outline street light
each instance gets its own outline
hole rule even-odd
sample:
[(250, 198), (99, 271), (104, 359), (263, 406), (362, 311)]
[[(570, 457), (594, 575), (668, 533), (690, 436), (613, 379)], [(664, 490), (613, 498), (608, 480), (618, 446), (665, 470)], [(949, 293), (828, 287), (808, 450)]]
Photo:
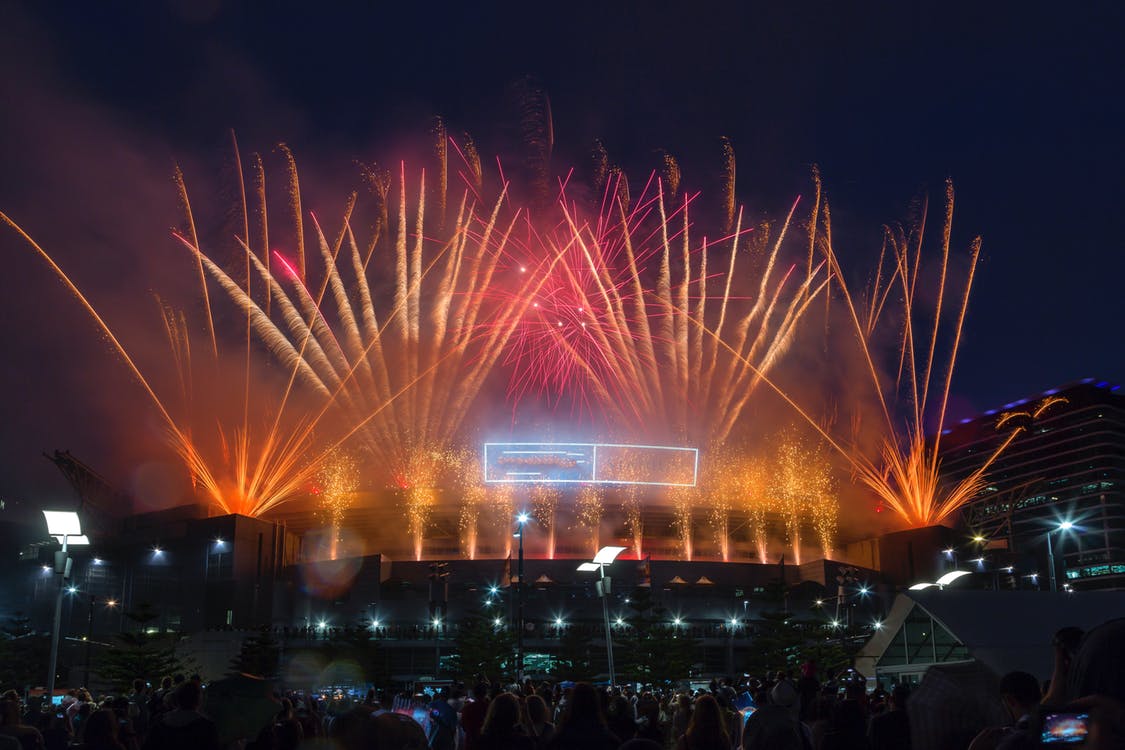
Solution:
[(55, 553), (54, 574), (59, 575), (52, 632), (47, 689), (48, 700), (53, 695), (55, 688), (59, 641), (61, 628), (61, 617), (64, 583), (70, 576), (72, 561), (68, 556), (68, 543), (74, 545), (89, 545), (89, 540), (81, 531), (81, 523), (77, 512), (71, 511), (43, 511), (48, 533), (61, 543), (61, 550)]
[(518, 538), (517, 601), (517, 648), (516, 671), (517, 681), (522, 684), (524, 660), (524, 529), (530, 519), (529, 513), (521, 512), (517, 516), (518, 531), (514, 536)]
[(592, 572), (596, 570), (600, 572), (600, 577), (596, 584), (596, 590), (602, 601), (603, 617), (606, 637), (607, 659), (611, 686), (616, 685), (612, 643), (612, 633), (610, 623), (607, 598), (611, 590), (611, 579), (605, 575), (605, 567), (613, 562), (626, 548), (619, 546), (605, 546), (600, 549), (591, 562), (584, 562), (577, 567), (579, 572)]
[(1050, 590), (1053, 594), (1057, 592), (1056, 570), (1057, 566), (1052, 544), (1051, 536), (1052, 532), (1057, 531), (1061, 532), (1071, 530), (1074, 526), (1073, 522), (1068, 520), (1060, 522), (1056, 528), (1048, 530), (1046, 534), (1048, 553)]

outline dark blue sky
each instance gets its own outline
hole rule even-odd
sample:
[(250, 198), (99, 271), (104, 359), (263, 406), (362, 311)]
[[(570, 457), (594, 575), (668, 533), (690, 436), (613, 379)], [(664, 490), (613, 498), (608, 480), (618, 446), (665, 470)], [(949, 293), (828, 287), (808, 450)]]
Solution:
[[(171, 3), (3, 3), (6, 30), (0, 31), (5, 112), (0, 129), (0, 206), (48, 239), (65, 240), (72, 219), (95, 245), (105, 216), (144, 214), (116, 243), (168, 227), (154, 206), (175, 209), (167, 174), (173, 159), (217, 169), (230, 127), (251, 150), (286, 140), (305, 162), (323, 159), (344, 165), (421, 131), (434, 113), (479, 138), (486, 153), (509, 149), (512, 121), (505, 113), (507, 86), (523, 74), (536, 75), (551, 96), (557, 136), (556, 166), (581, 160), (593, 138), (602, 138), (614, 159), (638, 173), (653, 166), (655, 149), (666, 148), (681, 160), (686, 182), (705, 184), (717, 166), (717, 137), (730, 136), (739, 156), (740, 199), (773, 210), (808, 187), (808, 166), (819, 163), (843, 233), (867, 248), (882, 222), (901, 218), (911, 198), (952, 176), (959, 194), (954, 239), (959, 248), (980, 233), (984, 249), (954, 390), (966, 409), (982, 410), (1083, 376), (1125, 380), (1121, 322), (1125, 317), (1125, 251), (1119, 226), (1123, 167), (1124, 13), (1119, 3), (576, 3), (228, 3), (183, 1)], [(41, 448), (82, 447), (85, 426), (105, 413), (72, 404), (59, 393), (99, 387), (100, 381), (50, 373), (63, 362), (53, 326), (73, 312), (40, 300), (59, 291), (41, 267), (22, 257), (0, 290), (8, 299), (3, 332), (11, 351), (0, 382), (10, 417), (0, 433), (6, 455), (0, 493), (25, 492), (48, 467), (27, 468)], [(127, 287), (128, 266), (81, 256), (73, 260), (96, 287), (108, 266), (105, 296)], [(0, 244), (6, 258), (18, 252), (7, 236)], [(168, 199), (139, 199), (164, 189)]]

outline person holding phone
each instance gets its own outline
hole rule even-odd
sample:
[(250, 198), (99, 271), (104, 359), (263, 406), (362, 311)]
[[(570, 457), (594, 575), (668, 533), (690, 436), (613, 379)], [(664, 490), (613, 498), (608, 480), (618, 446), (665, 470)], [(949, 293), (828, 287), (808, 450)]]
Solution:
[(1032, 750), (1037, 746), (1032, 731), (1032, 722), (1041, 701), (1040, 684), (1036, 677), (1028, 673), (1017, 671), (1005, 674), (1000, 681), (999, 690), (1003, 704), (1014, 722), (1014, 725), (998, 728), (988, 728), (979, 733), (970, 745), (968, 750)]

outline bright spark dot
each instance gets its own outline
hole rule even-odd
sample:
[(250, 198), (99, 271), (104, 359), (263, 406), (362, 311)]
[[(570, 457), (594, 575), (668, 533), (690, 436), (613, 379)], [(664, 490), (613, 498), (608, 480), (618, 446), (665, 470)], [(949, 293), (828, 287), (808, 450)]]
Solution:
[(526, 273), (526, 267), (521, 266), (520, 269), (520, 273)]
[(558, 327), (563, 327), (563, 322), (561, 321), (560, 320), (557, 324)]
[(539, 303), (536, 302), (532, 304), (534, 308), (538, 308), (539, 307)]

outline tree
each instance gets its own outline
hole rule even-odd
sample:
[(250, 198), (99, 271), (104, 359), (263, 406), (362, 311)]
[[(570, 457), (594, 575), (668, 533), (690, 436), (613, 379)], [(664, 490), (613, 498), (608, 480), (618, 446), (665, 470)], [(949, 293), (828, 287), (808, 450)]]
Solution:
[(111, 683), (115, 690), (127, 691), (133, 679), (140, 678), (155, 682), (165, 675), (190, 671), (194, 665), (176, 654), (176, 649), (181, 635), (173, 632), (159, 632), (149, 625), (160, 616), (150, 604), (142, 603), (136, 610), (125, 613), (126, 618), (136, 626), (136, 631), (119, 633), (113, 647), (103, 652), (97, 667), (97, 672), (102, 679)]
[(257, 676), (270, 681), (276, 680), (279, 675), (281, 649), (280, 644), (273, 636), (272, 632), (268, 626), (262, 626), (258, 633), (244, 639), (241, 645), (239, 654), (232, 659), (230, 669), (233, 674), (247, 674)]
[(583, 628), (574, 627), (565, 629), (560, 639), (557, 663), (557, 674), (561, 679), (577, 681), (588, 681), (594, 678), (593, 661), (591, 655), (591, 640), (588, 632)]
[(626, 619), (627, 625), (618, 631), (614, 640), (616, 676), (619, 680), (626, 679), (639, 682), (663, 684), (686, 678), (689, 674), (697, 644), (694, 640), (686, 636), (672, 623), (667, 611), (653, 602), (650, 590), (646, 587), (636, 589), (629, 597), (632, 614)]
[(14, 688), (22, 692), (25, 687), (43, 684), (47, 675), (50, 646), (50, 639), (49, 635), (32, 630), (30, 618), (17, 611), (10, 616), (6, 624), (0, 630), (0, 689)]
[(471, 615), (460, 623), (455, 641), (454, 673), (465, 681), (475, 680), (482, 675), (494, 678), (510, 670), (515, 647), (514, 636), (508, 629), (495, 626), (490, 620), (478, 615)]

